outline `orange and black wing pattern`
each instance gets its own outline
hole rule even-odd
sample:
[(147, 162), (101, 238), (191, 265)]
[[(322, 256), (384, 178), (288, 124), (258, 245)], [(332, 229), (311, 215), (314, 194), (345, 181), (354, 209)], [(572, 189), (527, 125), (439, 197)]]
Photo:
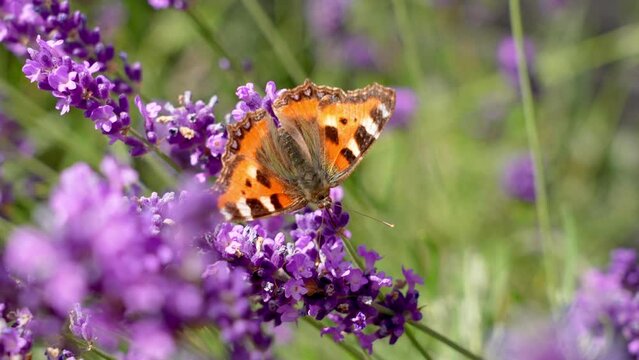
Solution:
[(273, 120), (263, 109), (247, 114), (242, 121), (228, 126), (228, 140), (225, 153), (222, 159), (223, 169), (216, 183), (217, 190), (221, 193), (218, 199), (218, 205), (222, 214), (230, 221), (247, 221), (276, 214), (295, 210), (304, 205), (303, 201), (292, 191), (289, 186), (272, 172), (264, 163), (263, 156), (265, 146), (273, 143)]
[(304, 84), (281, 94), (274, 104), (274, 111), (288, 132), (291, 128), (301, 133), (312, 157), (316, 154), (329, 177), (332, 186), (336, 186), (350, 174), (379, 135), (390, 118), (395, 107), (395, 90), (378, 84), (373, 84), (361, 89), (346, 92), (338, 88), (318, 86), (307, 80)]

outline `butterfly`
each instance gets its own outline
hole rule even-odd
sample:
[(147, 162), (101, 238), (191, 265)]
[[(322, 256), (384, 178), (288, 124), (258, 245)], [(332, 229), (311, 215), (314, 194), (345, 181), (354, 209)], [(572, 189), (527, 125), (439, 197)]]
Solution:
[(262, 109), (248, 113), (240, 122), (227, 126), (228, 140), (222, 160), (223, 168), (215, 186), (219, 192), (218, 207), (227, 220), (239, 222), (295, 211), (311, 204), (323, 209), (331, 205), (329, 189), (342, 183), (353, 171), (379, 135), (393, 113), (395, 106), (395, 90), (375, 83), (358, 90), (348, 91), (333, 87), (319, 86), (306, 79), (303, 84), (281, 93), (273, 103), (272, 109), (280, 124), (279, 128), (267, 111)]

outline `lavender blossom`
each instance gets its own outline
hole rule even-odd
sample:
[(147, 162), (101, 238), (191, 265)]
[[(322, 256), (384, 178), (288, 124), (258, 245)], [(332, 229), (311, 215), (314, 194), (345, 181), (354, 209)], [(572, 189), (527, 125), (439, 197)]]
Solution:
[(77, 357), (70, 351), (65, 349), (61, 349), (53, 347), (48, 347), (45, 351), (44, 355), (46, 356), (46, 360), (82, 360), (82, 358)]
[(0, 303), (0, 358), (5, 359), (16, 359), (26, 358), (30, 353), (33, 341), (33, 336), (30, 328), (30, 324), (33, 317), (30, 311), (26, 308), (13, 311), (8, 310), (4, 303)]
[[(359, 251), (367, 266), (360, 270), (347, 260), (343, 242), (349, 235), (345, 228), (350, 217), (343, 209), (337, 201), (329, 213), (321, 210), (296, 214), (294, 227), (290, 232), (292, 242), (287, 242), (284, 233), (268, 234), (260, 224), (243, 226), (225, 223), (220, 226), (212, 242), (213, 249), (233, 267), (247, 270), (254, 295), (260, 297), (258, 313), (263, 322), (273, 321), (276, 327), (282, 323), (295, 321), (302, 316), (310, 316), (320, 320), (327, 317), (336, 325), (323, 329), (322, 334), (330, 336), (337, 341), (342, 341), (346, 333), (353, 333), (364, 349), (371, 353), (374, 340), (389, 337), (392, 345), (403, 334), (405, 323), (410, 320), (417, 321), (421, 319), (417, 301), (419, 296), (414, 284), (424, 282), (408, 270), (403, 271), (407, 280), (397, 282), (394, 287), (391, 278), (376, 270), (375, 263), (381, 256), (360, 246)], [(384, 297), (381, 292), (381, 288), (391, 288)], [(379, 308), (386, 308), (387, 312), (380, 312)], [(408, 284), (407, 291), (400, 290)]]
[[(126, 78), (106, 74), (115, 66), (113, 62), (115, 53), (112, 45), (102, 43), (100, 29), (88, 27), (86, 16), (79, 11), (71, 12), (68, 1), (55, 0), (43, 2), (38, 0), (31, 0), (2, 2), (0, 14), (0, 41), (18, 56), (30, 56), (22, 70), (29, 81), (37, 83), (40, 89), (51, 92), (54, 97), (58, 99), (56, 107), (63, 114), (69, 112), (72, 107), (83, 110), (86, 117), (94, 121), (96, 128), (109, 137), (112, 142), (119, 140), (128, 145), (132, 155), (140, 155), (146, 152), (145, 146), (140, 140), (128, 135), (130, 120), (127, 97), (132, 91), (132, 86), (141, 80), (141, 67), (139, 63), (128, 63), (126, 54), (122, 54), (123, 68)], [(37, 45), (37, 50), (30, 47)]]
[(185, 0), (148, 0), (149, 5), (153, 7), (153, 8), (157, 10), (169, 8), (173, 8), (181, 10), (185, 10), (188, 6), (188, 2)]
[(221, 169), (221, 157), (224, 152), (227, 137), (223, 125), (215, 122), (214, 107), (217, 102), (217, 97), (213, 97), (206, 103), (200, 100), (191, 101), (191, 93), (188, 91), (179, 97), (178, 108), (168, 102), (152, 102), (145, 104), (140, 97), (136, 97), (135, 102), (144, 119), (147, 140), (153, 144), (158, 144), (167, 149), (175, 161), (185, 168), (194, 169), (214, 177)]
[(394, 128), (406, 128), (412, 119), (418, 106), (418, 98), (416, 94), (412, 89), (400, 87), (401, 88), (396, 88), (396, 103), (395, 110), (390, 120), (389, 125)]
[[(518, 59), (516, 51), (516, 44), (514, 39), (510, 36), (503, 39), (500, 43), (497, 50), (497, 59), (500, 71), (511, 85), (511, 86), (519, 91)], [(535, 69), (536, 53), (534, 43), (529, 39), (524, 39), (524, 52), (528, 68), (528, 75), (530, 79), (533, 94), (539, 94), (539, 84)]]
[(607, 270), (591, 269), (582, 276), (581, 284), (567, 310), (555, 319), (544, 319), (536, 314), (529, 316), (530, 318), (515, 322), (514, 326), (496, 330), (488, 348), (492, 358), (500, 359), (545, 360), (566, 360), (579, 359), (612, 360), (639, 359), (639, 334), (636, 329), (639, 322), (639, 299), (636, 294), (639, 289), (639, 268), (636, 251), (631, 249), (617, 249), (611, 252), (610, 264)]
[(64, 318), (70, 313), (70, 331), (84, 341), (112, 351), (118, 347), (117, 334), (128, 334), (132, 344), (127, 359), (173, 359), (182, 330), (187, 327), (216, 326), (229, 342), (229, 352), (267, 354), (270, 340), (263, 331), (249, 305), (241, 314), (235, 309), (223, 310), (221, 300), (235, 295), (235, 304), (250, 302), (245, 290), (237, 287), (246, 282), (238, 280), (243, 275), (236, 270), (223, 271), (222, 267), (206, 267), (217, 259), (216, 255), (199, 247), (204, 236), (215, 228), (214, 194), (192, 184), (179, 194), (152, 195), (148, 197), (126, 197), (136, 185), (137, 174), (109, 159), (103, 163), (102, 170), (107, 176), (106, 181), (84, 164), (78, 164), (62, 173), (60, 183), (52, 195), (49, 205), (51, 214), (46, 230), (34, 228), (19, 228), (9, 238), (4, 259), (9, 270), (23, 282), (35, 306), (42, 309), (52, 309), (57, 317)]
[(349, 15), (352, 5), (352, 0), (327, 0), (325, 1), (307, 1), (307, 16), (312, 33), (318, 38), (333, 38), (338, 37), (345, 32), (346, 25), (346, 21)]
[(85, 116), (93, 121), (96, 129), (109, 137), (113, 143), (119, 139), (129, 146), (132, 155), (142, 155), (146, 150), (143, 144), (135, 138), (127, 135), (131, 122), (129, 111), (129, 104), (125, 93), (119, 93), (115, 100), (113, 91), (117, 85), (103, 75), (93, 76), (100, 70), (101, 64), (97, 61), (90, 66), (88, 62), (80, 63), (75, 61), (62, 50), (63, 40), (45, 41), (38, 37), (36, 41), (40, 50), (29, 49), (29, 58), (23, 68), (23, 72), (31, 82), (36, 82), (40, 89), (50, 91), (58, 100), (56, 107), (63, 114), (69, 111), (71, 107), (84, 110)]
[(530, 155), (526, 154), (514, 158), (509, 161), (504, 170), (502, 178), (502, 185), (507, 194), (523, 201), (532, 203), (536, 200), (536, 196), (534, 178), (534, 166), (532, 158)]
[[(100, 28), (90, 28), (85, 15), (78, 11), (72, 12), (68, 1), (53, 0), (49, 1), (33, 0), (22, 0), (18, 1), (7, 1), (2, 5), (0, 25), (0, 41), (18, 56), (25, 56), (29, 46), (33, 46), (37, 38), (41, 36), (45, 40), (60, 41), (60, 50), (80, 62), (97, 63), (101, 72), (105, 71), (114, 64), (111, 64), (115, 54), (113, 46), (102, 42)], [(126, 79), (115, 78), (114, 82), (118, 91), (127, 93), (131, 91), (128, 81), (139, 82), (139, 78), (130, 77)], [(124, 58), (125, 73), (129, 67), (139, 67), (139, 63), (128, 64)]]
[(263, 98), (254, 88), (254, 83), (248, 83), (237, 88), (236, 95), (240, 101), (236, 104), (235, 108), (231, 113), (232, 118), (236, 121), (241, 121), (247, 113), (261, 108), (267, 111), (275, 121), (275, 122), (279, 127), (279, 122), (272, 108), (273, 102), (285, 89), (277, 89), (275, 82), (271, 81), (266, 83), (265, 91), (265, 95)]

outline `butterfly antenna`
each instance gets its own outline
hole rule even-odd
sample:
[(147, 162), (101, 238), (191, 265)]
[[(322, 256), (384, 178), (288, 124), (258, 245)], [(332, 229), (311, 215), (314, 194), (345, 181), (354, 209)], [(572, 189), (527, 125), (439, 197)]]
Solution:
[[(378, 222), (389, 227), (390, 228), (394, 228), (395, 224), (382, 220), (366, 214), (353, 209), (348, 209), (348, 211), (370, 219)], [(342, 204), (336, 203), (333, 205), (343, 208)]]

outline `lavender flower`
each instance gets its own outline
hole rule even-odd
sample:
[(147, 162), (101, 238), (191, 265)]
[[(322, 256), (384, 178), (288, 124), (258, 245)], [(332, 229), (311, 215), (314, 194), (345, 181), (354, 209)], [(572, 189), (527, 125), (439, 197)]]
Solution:
[[(512, 86), (519, 91), (518, 59), (516, 51), (516, 44), (514, 39), (510, 36), (503, 39), (500, 43), (497, 50), (497, 58), (500, 70)], [(536, 76), (535, 67), (536, 54), (533, 42), (529, 39), (524, 39), (524, 53), (526, 57), (526, 61), (528, 66), (528, 74), (530, 78), (533, 95), (539, 93), (539, 83)]]
[[(102, 179), (86, 165), (78, 164), (62, 173), (60, 183), (50, 199), (51, 214), (47, 230), (20, 228), (10, 236), (4, 260), (10, 270), (24, 282), (36, 308), (51, 309), (62, 319), (70, 312), (70, 331), (89, 344), (96, 344), (108, 350), (115, 350), (118, 344), (116, 334), (128, 334), (132, 345), (127, 356), (132, 359), (173, 359), (181, 331), (186, 327), (217, 326), (229, 344), (229, 352), (267, 354), (270, 342), (251, 309), (247, 291), (238, 286), (245, 283), (239, 270), (226, 271), (220, 266), (206, 267), (217, 259), (214, 254), (197, 247), (215, 226), (214, 196), (208, 191), (189, 184), (182, 193), (128, 198), (138, 174), (107, 159), (101, 167), (109, 180)], [(223, 302), (235, 296), (232, 309), (223, 309)], [(247, 304), (242, 312), (238, 307), (241, 302)]]
[(127, 134), (131, 123), (129, 112), (129, 104), (125, 93), (119, 93), (114, 100), (112, 92), (117, 85), (103, 75), (94, 76), (100, 69), (100, 63), (96, 62), (91, 65), (87, 62), (81, 63), (75, 61), (62, 51), (63, 40), (52, 41), (54, 40), (45, 41), (38, 37), (36, 41), (39, 46), (39, 50), (29, 49), (30, 57), (23, 68), (23, 72), (31, 82), (36, 82), (40, 89), (50, 91), (58, 100), (56, 107), (63, 115), (73, 107), (84, 110), (85, 116), (93, 121), (96, 129), (109, 137), (112, 142), (120, 140), (129, 146), (132, 155), (142, 155), (146, 150), (143, 143)]
[(324, 1), (307, 1), (307, 16), (312, 33), (318, 38), (333, 38), (338, 37), (345, 32), (346, 24), (347, 19), (352, 6), (352, 0), (328, 0)]
[(254, 88), (254, 83), (248, 83), (237, 88), (236, 95), (240, 101), (236, 104), (235, 108), (231, 113), (232, 118), (236, 121), (242, 120), (247, 113), (261, 108), (267, 111), (279, 126), (279, 122), (272, 108), (273, 102), (285, 89), (278, 90), (275, 83), (272, 80), (266, 83), (265, 91), (265, 95), (263, 98)]
[(31, 40), (35, 38), (35, 35), (42, 32), (46, 23), (46, 19), (36, 12), (36, 7), (32, 1), (3, 1), (0, 5), (0, 40), (8, 49), (18, 56), (25, 56), (27, 48), (26, 44)]
[(185, 10), (187, 8), (188, 2), (185, 0), (148, 0), (149, 5), (156, 9), (156, 10), (169, 8), (173, 8), (181, 10)]
[[(28, 308), (11, 309), (4, 303), (0, 303), (0, 358), (8, 360), (19, 359), (31, 359), (31, 352), (34, 341), (33, 324), (34, 316)], [(72, 352), (55, 348), (48, 348), (45, 353), (47, 360), (76, 360)]]
[[(42, 37), (46, 40), (60, 41), (60, 50), (80, 62), (86, 61), (91, 64), (97, 63), (101, 72), (106, 71), (112, 64), (115, 52), (113, 46), (102, 42), (100, 29), (88, 27), (86, 16), (79, 11), (71, 12), (69, 2), (56, 0), (47, 1), (35, 0), (5, 1), (1, 8), (3, 16), (0, 25), (0, 41), (20, 57), (26, 55), (28, 47), (34, 43), (38, 37)], [(131, 90), (126, 81), (139, 82), (139, 78), (129, 76), (128, 80), (116, 78), (114, 82), (118, 91), (127, 93)], [(129, 68), (137, 68), (139, 64), (128, 64), (124, 58), (124, 72), (129, 73)]]
[(534, 166), (532, 158), (530, 155), (526, 154), (511, 159), (504, 169), (502, 180), (503, 187), (508, 195), (526, 202), (534, 202), (536, 198), (534, 179)]
[(69, 328), (73, 335), (85, 341), (89, 344), (92, 344), (96, 339), (93, 333), (93, 328), (90, 323), (90, 316), (86, 309), (83, 309), (79, 303), (76, 303), (73, 310), (69, 313)]
[(514, 326), (496, 331), (489, 346), (490, 358), (503, 359), (516, 358), (526, 360), (556, 359), (561, 360), (581, 359), (610, 360), (639, 359), (639, 334), (636, 329), (639, 322), (639, 299), (636, 294), (639, 289), (639, 268), (636, 251), (631, 249), (617, 249), (612, 251), (610, 265), (606, 271), (591, 269), (582, 276), (581, 286), (577, 291), (567, 311), (554, 320), (543, 320), (538, 314), (530, 317), (537, 320), (526, 319), (516, 322)]
[(374, 43), (367, 37), (362, 35), (347, 35), (339, 40), (339, 47), (341, 51), (340, 57), (344, 64), (352, 68), (365, 69), (372, 69), (376, 67), (377, 63), (377, 50)]
[(70, 351), (65, 349), (61, 349), (53, 347), (48, 347), (50, 348), (47, 348), (44, 355), (46, 356), (46, 360), (82, 360), (82, 358), (77, 357)]
[[(363, 348), (372, 353), (372, 342), (389, 336), (392, 345), (403, 334), (406, 321), (422, 319), (417, 302), (419, 294), (415, 288), (415, 283), (422, 283), (421, 279), (408, 270), (404, 271), (406, 281), (398, 281), (394, 287), (391, 278), (376, 270), (375, 263), (381, 256), (360, 246), (359, 253), (364, 257), (366, 269), (359, 269), (347, 261), (343, 243), (342, 236), (349, 236), (345, 228), (349, 218), (337, 201), (329, 213), (319, 210), (295, 215), (295, 224), (290, 233), (293, 242), (287, 242), (284, 233), (268, 234), (260, 224), (243, 226), (225, 223), (220, 226), (212, 242), (213, 249), (233, 267), (246, 270), (252, 286), (252, 293), (260, 299), (258, 313), (263, 322), (273, 321), (276, 326), (282, 323), (295, 321), (302, 316), (311, 316), (319, 320), (327, 317), (336, 325), (323, 329), (322, 334), (329, 335), (337, 341), (341, 341), (346, 333), (354, 333)], [(386, 296), (381, 295), (381, 288), (392, 288)], [(400, 291), (407, 283), (409, 289), (404, 292)], [(379, 308), (386, 308), (387, 312), (380, 312)]]
[(4, 359), (19, 359), (27, 357), (31, 350), (33, 339), (32, 331), (30, 329), (30, 324), (33, 317), (30, 311), (26, 308), (13, 311), (9, 311), (6, 307), (4, 303), (0, 303), (0, 357)]
[(351, 15), (353, 3), (351, 0), (328, 0), (326, 1), (307, 1), (307, 17), (311, 33), (315, 37), (319, 44), (318, 48), (328, 60), (332, 60), (337, 59), (347, 66), (354, 68), (362, 68), (367, 69), (374, 68), (377, 64), (377, 58), (378, 52), (373, 43), (369, 38), (361, 34), (354, 33), (347, 28), (347, 20)]
[(159, 144), (167, 149), (171, 155), (183, 168), (191, 168), (215, 177), (221, 169), (221, 157), (224, 151), (227, 137), (223, 125), (215, 122), (214, 107), (217, 102), (217, 97), (213, 97), (206, 103), (200, 100), (191, 101), (191, 93), (188, 91), (179, 97), (178, 108), (168, 102), (152, 102), (145, 104), (140, 97), (136, 97), (135, 102), (144, 119), (147, 140), (153, 144)]
[[(119, 140), (130, 146), (131, 155), (140, 155), (146, 152), (144, 144), (139, 140), (127, 134), (130, 126), (127, 97), (132, 91), (132, 86), (141, 80), (141, 67), (139, 63), (130, 64), (127, 60), (126, 54), (122, 54), (123, 68), (126, 78), (115, 76), (108, 77), (106, 73), (116, 66), (113, 63), (115, 53), (113, 46), (103, 43), (99, 29), (88, 27), (86, 16), (78, 11), (72, 13), (68, 1), (55, 0), (43, 2), (39, 0), (29, 1), (3, 1), (0, 24), (0, 41), (18, 56), (30, 55), (22, 71), (31, 82), (37, 82), (40, 89), (51, 92), (58, 101), (56, 107), (63, 114), (69, 112), (72, 107), (82, 109), (86, 117), (94, 121), (96, 128), (109, 137), (112, 142)], [(38, 45), (37, 51), (28, 47)]]
[(407, 127), (415, 112), (418, 106), (418, 97), (412, 89), (399, 87), (401, 88), (396, 88), (396, 107), (389, 123), (390, 127), (403, 128)]

